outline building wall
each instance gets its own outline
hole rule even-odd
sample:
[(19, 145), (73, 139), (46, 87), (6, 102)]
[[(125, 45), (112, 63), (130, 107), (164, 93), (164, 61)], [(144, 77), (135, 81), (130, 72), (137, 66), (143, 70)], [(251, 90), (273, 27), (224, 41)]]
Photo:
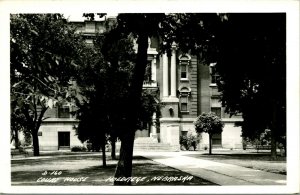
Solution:
[[(169, 132), (168, 127), (172, 120), (172, 124), (178, 126), (179, 133), (171, 132), (175, 135), (187, 134), (187, 132), (195, 133), (195, 128), (193, 122), (196, 120), (197, 116), (204, 112), (209, 113), (214, 106), (220, 109), (220, 115), (224, 124), (224, 128), (221, 137), (221, 144), (217, 147), (228, 148), (242, 148), (241, 128), (234, 125), (234, 123), (242, 120), (240, 116), (233, 116), (233, 118), (229, 118), (229, 115), (224, 112), (224, 108), (221, 107), (221, 103), (217, 101), (220, 97), (220, 94), (215, 83), (211, 83), (211, 66), (201, 63), (201, 59), (197, 59), (196, 56), (191, 56), (188, 71), (188, 75), (187, 79), (181, 79), (180, 59), (179, 59), (182, 54), (183, 53), (177, 52), (177, 59), (176, 63), (177, 69), (177, 81), (176, 85), (178, 90), (177, 98), (180, 99), (178, 103), (170, 98), (166, 100), (166, 106), (162, 109), (161, 130), (161, 142), (171, 144), (169, 137), (170, 130)], [(181, 98), (180, 89), (185, 88), (191, 89), (188, 98), (188, 112), (182, 112), (180, 104), (181, 102)], [(201, 133), (200, 148), (202, 149), (209, 144), (208, 134)], [(160, 70), (160, 83), (163, 79), (162, 68)], [(169, 108), (173, 107), (174, 114), (171, 116)], [(163, 91), (164, 86), (160, 84), (160, 91)], [(171, 85), (169, 78), (169, 89)], [(159, 64), (162, 67), (162, 63)], [(169, 70), (170, 72), (170, 65)]]
[(40, 150), (44, 151), (53, 150), (57, 150), (59, 149), (58, 144), (58, 132), (70, 132), (70, 149), (75, 146), (83, 146), (83, 143), (79, 140), (77, 136), (74, 128), (73, 127), (78, 123), (73, 119), (63, 119), (53, 118), (43, 122), (43, 124), (40, 128), (39, 133), (40, 134), (39, 138), (39, 142)]
[(198, 67), (198, 83), (197, 87), (198, 97), (198, 111), (197, 115), (199, 115), (204, 112), (210, 112), (210, 105), (211, 91), (210, 93), (211, 88), (209, 87), (210, 85), (210, 78), (209, 69), (208, 65), (199, 62)]

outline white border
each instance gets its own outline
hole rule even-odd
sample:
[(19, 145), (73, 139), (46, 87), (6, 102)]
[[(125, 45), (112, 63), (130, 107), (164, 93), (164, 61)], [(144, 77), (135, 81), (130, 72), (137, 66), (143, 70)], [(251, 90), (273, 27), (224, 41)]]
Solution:
[[(1, 98), (0, 111), (1, 127), (1, 134), (0, 139), (1, 153), (0, 170), (1, 176), (0, 193), (104, 193), (140, 193), (151, 194), (155, 193), (164, 194), (180, 193), (184, 194), (203, 193), (220, 193), (224, 194), (245, 193), (253, 194), (260, 193), (269, 193), (278, 194), (299, 192), (299, 98), (299, 10), (299, 1), (295, 0), (259, 0), (252, 1), (240, 0), (231, 1), (225, 0), (198, 1), (186, 0), (182, 1), (176, 0), (163, 0), (157, 1), (153, 0), (135, 1), (126, 0), (120, 1), (116, 0), (104, 1), (80, 0), (40, 1), (0, 0), (0, 18), (1, 22), (0, 39), (0, 64), (1, 68), (0, 75), (1, 80), (0, 84)], [(153, 12), (260, 12), (287, 12), (287, 141), (288, 154), (287, 159), (287, 186), (231, 186), (209, 187), (185, 186), (181, 187), (177, 186), (167, 187), (163, 186), (139, 187), (96, 186), (82, 187), (78, 186), (50, 187), (10, 187), (10, 174), (9, 133), (9, 122), (10, 118), (9, 113), (10, 106), (9, 95), (9, 87), (10, 85), (9, 76), (9, 13), (48, 13), (52, 12), (69, 13), (97, 12), (118, 13)]]

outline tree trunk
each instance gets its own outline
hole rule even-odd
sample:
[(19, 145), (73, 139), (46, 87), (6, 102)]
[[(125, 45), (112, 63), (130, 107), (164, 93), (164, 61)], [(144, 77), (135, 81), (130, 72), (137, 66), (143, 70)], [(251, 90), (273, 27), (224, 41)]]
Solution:
[(15, 149), (19, 149), (19, 144), (20, 146), (19, 139), (18, 133), (19, 133), (17, 129), (14, 129), (14, 135)]
[(274, 131), (276, 130), (274, 129), (272, 129), (271, 132), (271, 160), (276, 160), (277, 158), (277, 146), (276, 139), (276, 135)]
[(212, 134), (209, 134), (209, 155), (213, 154), (212, 153)]
[[(147, 63), (147, 59), (148, 37), (147, 32), (141, 31), (139, 34), (137, 44), (138, 42), (138, 50), (137, 55), (136, 64), (133, 71), (133, 74), (129, 91), (129, 98), (126, 111), (128, 112), (126, 122), (126, 128), (121, 138), (121, 145), (119, 161), (116, 170), (115, 174), (115, 178), (126, 177), (131, 177), (132, 171), (132, 163), (133, 153), (134, 139), (137, 121), (138, 114), (138, 110), (140, 107), (143, 82)], [(131, 183), (123, 181), (123, 182), (119, 181), (115, 181), (113, 185), (131, 185)]]
[(106, 148), (105, 145), (106, 145), (104, 141), (101, 145), (102, 155), (102, 161), (103, 167), (106, 167), (106, 150), (105, 152)]
[(33, 149), (33, 154), (34, 156), (38, 156), (40, 155), (39, 148), (39, 146), (38, 133), (39, 132), (36, 131), (32, 132)]
[(40, 155), (39, 148), (38, 131), (41, 125), (43, 116), (44, 116), (44, 114), (48, 108), (49, 107), (43, 107), (39, 114), (39, 116), (38, 117), (38, 113), (37, 109), (34, 110), (36, 114), (35, 114), (36, 116), (34, 121), (33, 119), (33, 124), (32, 126), (34, 127), (31, 132), (32, 136), (33, 146), (34, 156), (38, 156)]
[(115, 152), (116, 148), (116, 143), (115, 139), (112, 139), (111, 142), (111, 156), (112, 160), (116, 160), (116, 150)]
[(272, 104), (272, 110), (273, 108), (272, 114), (273, 114), (272, 118), (271, 127), (271, 160), (276, 160), (277, 158), (277, 131), (279, 127), (278, 125), (279, 125), (277, 121), (278, 121), (278, 111), (277, 104), (276, 100), (271, 100)]
[[(134, 137), (134, 133), (130, 132), (128, 132), (123, 138), (121, 141), (120, 155), (115, 174), (114, 178), (115, 176), (116, 180), (118, 178), (126, 177), (127, 178), (131, 177), (132, 173), (132, 163), (133, 155)], [(122, 181), (114, 181), (114, 185), (131, 185), (131, 183), (130, 181), (126, 182)]]

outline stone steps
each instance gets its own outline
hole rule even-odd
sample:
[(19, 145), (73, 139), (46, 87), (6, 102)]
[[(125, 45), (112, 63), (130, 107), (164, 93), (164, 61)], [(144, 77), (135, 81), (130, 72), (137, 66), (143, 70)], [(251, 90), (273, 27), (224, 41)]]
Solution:
[(134, 146), (134, 151), (171, 151), (172, 149), (170, 145), (169, 144), (159, 143), (135, 143)]
[[(171, 151), (175, 150), (170, 146), (170, 144), (154, 142), (147, 141), (143, 143), (140, 139), (139, 141), (134, 143), (134, 151)], [(116, 149), (119, 150), (121, 145), (120, 142), (118, 143), (116, 143)]]

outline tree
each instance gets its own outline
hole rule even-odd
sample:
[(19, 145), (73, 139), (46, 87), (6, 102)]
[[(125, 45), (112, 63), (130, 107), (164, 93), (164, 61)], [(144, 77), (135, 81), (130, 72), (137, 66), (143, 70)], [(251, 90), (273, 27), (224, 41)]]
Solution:
[(26, 120), (24, 114), (21, 113), (17, 106), (13, 105), (12, 104), (12, 109), (16, 109), (11, 112), (11, 142), (14, 141), (15, 148), (18, 149), (19, 149), (20, 144), (19, 137), (19, 133), (20, 131), (24, 131), (24, 125)]
[[(124, 112), (125, 111), (123, 122), (122, 120), (123, 127), (119, 134), (119, 137), (121, 141), (120, 158), (116, 169), (115, 176), (116, 178), (123, 177), (131, 177), (132, 173), (132, 158), (135, 132), (139, 114), (139, 109), (141, 106), (142, 87), (147, 65), (147, 58), (148, 38), (154, 36), (160, 37), (161, 43), (161, 52), (169, 52), (174, 41), (183, 39), (184, 35), (180, 34), (180, 26), (185, 26), (184, 30), (188, 30), (194, 35), (193, 31), (189, 27), (188, 25), (182, 25), (184, 20), (184, 15), (182, 15), (183, 19), (182, 19), (175, 14), (171, 14), (167, 15), (162, 13), (148, 14), (140, 13), (138, 14), (119, 14), (117, 18), (117, 30), (126, 34), (132, 34), (137, 40), (138, 47), (136, 59), (134, 66), (132, 70), (132, 75), (129, 81), (128, 97), (125, 102)], [(115, 181), (114, 185), (131, 185), (127, 182)], [(207, 37), (203, 37), (200, 43), (204, 43)], [(91, 14), (87, 15), (92, 19)], [(202, 27), (197, 30), (202, 31)], [(185, 42), (181, 41), (180, 44)]]
[[(165, 16), (165, 14), (119, 14), (117, 18), (118, 22), (118, 28), (123, 32), (128, 33), (132, 33), (137, 39), (137, 43), (138, 45), (136, 61), (133, 71), (132, 77), (130, 80), (130, 84), (128, 101), (126, 103), (126, 115), (127, 117), (125, 122), (124, 129), (120, 134), (121, 145), (120, 152), (120, 156), (118, 164), (116, 169), (115, 176), (116, 178), (123, 177), (131, 177), (132, 173), (132, 161), (134, 141), (134, 137), (136, 129), (136, 125), (138, 121), (138, 110), (140, 107), (141, 103), (142, 87), (144, 79), (145, 71), (147, 64), (147, 57), (148, 39), (150, 36), (157, 35), (158, 28), (159, 23)], [(119, 181), (115, 181), (114, 184), (117, 185), (130, 185), (130, 183)]]
[(105, 165), (105, 145), (108, 138), (112, 146), (112, 158), (115, 159), (115, 142), (123, 128), (123, 121), (125, 117), (125, 107), (128, 97), (129, 79), (131, 76), (131, 71), (135, 57), (135, 53), (133, 47), (133, 42), (130, 36), (120, 32), (112, 27), (112, 29), (101, 35), (96, 35), (93, 46), (88, 48), (89, 52), (85, 55), (81, 57), (84, 65), (78, 68), (78, 73), (76, 77), (77, 83), (80, 93), (77, 103), (78, 108), (77, 113), (77, 118), (80, 120), (77, 129), (78, 136), (81, 141), (91, 140), (93, 144), (100, 144), (103, 152), (103, 165)]
[(205, 64), (215, 63), (216, 72), (220, 75), (217, 83), (220, 94), (222, 105), (231, 116), (241, 112), (243, 118), (243, 122), (237, 125), (242, 125), (242, 131), (243, 137), (247, 137), (251, 139), (256, 139), (266, 129), (271, 129), (271, 155), (273, 159), (276, 158), (276, 142), (281, 142), (285, 147), (286, 123), (286, 16), (284, 13), (226, 14), (170, 14), (164, 25), (164, 29), (171, 29), (164, 32), (166, 45), (170, 45), (174, 40), (183, 52), (189, 52), (200, 57)]
[(221, 93), (221, 100), (226, 112), (231, 114), (242, 113), (244, 121), (241, 123), (243, 136), (252, 139), (256, 139), (266, 129), (270, 129), (271, 137), (271, 158), (276, 159), (276, 145), (286, 133), (286, 27), (286, 15), (281, 13), (275, 14), (229, 14), (225, 15), (225, 20), (216, 28), (214, 40), (218, 49), (215, 53), (216, 68), (220, 76), (218, 84), (218, 88)]
[(212, 152), (212, 137), (214, 134), (221, 133), (223, 130), (224, 125), (220, 118), (213, 113), (209, 112), (211, 113), (203, 113), (197, 117), (198, 118), (194, 121), (195, 129), (197, 132), (198, 133), (203, 133), (201, 132), (208, 133), (209, 135), (209, 153), (211, 156)]
[(48, 108), (52, 108), (58, 102), (68, 96), (69, 82), (71, 78), (75, 63), (76, 58), (83, 43), (80, 36), (76, 33), (74, 28), (69, 25), (62, 15), (58, 14), (13, 14), (11, 17), (11, 26), (10, 50), (11, 58), (10, 62), (11, 94), (11, 100), (12, 112), (16, 113), (12, 115), (12, 121), (16, 121), (17, 112), (22, 113), (25, 118), (25, 122), (20, 125), (28, 132), (32, 135), (33, 147), (35, 156), (39, 155), (38, 131), (42, 122), (44, 114)]

